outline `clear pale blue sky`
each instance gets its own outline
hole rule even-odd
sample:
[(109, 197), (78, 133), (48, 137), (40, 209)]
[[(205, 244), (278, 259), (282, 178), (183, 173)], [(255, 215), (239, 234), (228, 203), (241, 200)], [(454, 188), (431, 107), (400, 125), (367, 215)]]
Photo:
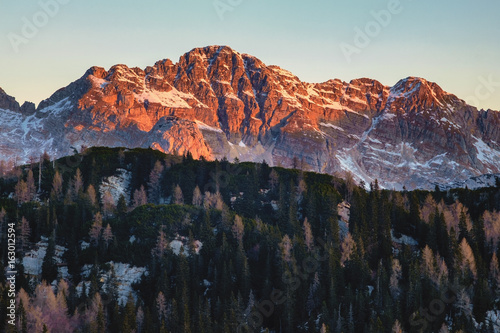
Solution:
[[(347, 61), (340, 47), (342, 43), (354, 45), (356, 26), (362, 30), (375, 21), (371, 11), (387, 10), (389, 1), (375, 0), (351, 0), (347, 1), (325, 0), (293, 1), (237, 0), (142, 0), (89, 0), (85, 1), (69, 0), (16, 1), (0, 0), (0, 86), (19, 101), (29, 100), (38, 103), (56, 90), (81, 77), (87, 68), (96, 65), (108, 68), (118, 62), (143, 68), (161, 59), (169, 58), (176, 62), (181, 55), (195, 47), (217, 44), (230, 46), (239, 52), (253, 54), (269, 65), (275, 64), (291, 71), (304, 81), (321, 82), (335, 77), (347, 81), (360, 77), (370, 77), (390, 86), (406, 76), (419, 76), (438, 83), (447, 91), (453, 93), (479, 107), (500, 110), (500, 0), (464, 0), (422, 1), (400, 0), (401, 12), (391, 15), (390, 22), (371, 37), (368, 45), (363, 47)], [(25, 20), (42, 25), (34, 36), (29, 36), (16, 52), (11, 42), (14, 34), (24, 38), (22, 32)], [(62, 2), (56, 14), (45, 22), (41, 3)], [(231, 9), (219, 15), (215, 7), (217, 3), (227, 4)], [(485, 84), (489, 79), (494, 84)]]

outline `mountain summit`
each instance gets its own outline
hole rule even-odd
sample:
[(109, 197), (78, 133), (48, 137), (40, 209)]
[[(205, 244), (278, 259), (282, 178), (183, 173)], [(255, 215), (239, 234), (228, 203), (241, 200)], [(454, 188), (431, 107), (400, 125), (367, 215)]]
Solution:
[(92, 67), (79, 79), (58, 91), (41, 103), (35, 111), (33, 104), (25, 103), (21, 108), (14, 98), (0, 90), (0, 160), (24, 160), (47, 151), (51, 156), (59, 157), (72, 152), (72, 147), (97, 146), (151, 147), (166, 152), (183, 154), (190, 151), (195, 158), (203, 157), (210, 159), (222, 158), (259, 161), (265, 160), (271, 165), (295, 166), (299, 162), (303, 168), (319, 172), (333, 173), (341, 171), (352, 171), (357, 179), (369, 182), (378, 179), (381, 185), (392, 188), (430, 188), (433, 184), (456, 182), (483, 174), (500, 172), (500, 113), (492, 110), (478, 110), (457, 97), (444, 91), (436, 84), (417, 77), (407, 77), (390, 88), (373, 79), (363, 78), (345, 82), (336, 79), (321, 83), (303, 83), (293, 74), (277, 66), (268, 66), (255, 57), (237, 52), (226, 46), (210, 46), (194, 49), (181, 56), (177, 63), (165, 59), (143, 69), (117, 65), (110, 68)]

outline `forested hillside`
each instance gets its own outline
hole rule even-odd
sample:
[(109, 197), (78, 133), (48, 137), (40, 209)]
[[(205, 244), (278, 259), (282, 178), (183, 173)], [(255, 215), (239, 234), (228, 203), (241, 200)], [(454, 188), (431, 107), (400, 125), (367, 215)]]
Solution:
[[(16, 332), (389, 332), (498, 332), (500, 326), (500, 270), (498, 261), (500, 232), (500, 186), (473, 190), (426, 191), (398, 192), (379, 188), (377, 182), (369, 185), (369, 190), (356, 186), (351, 175), (340, 177), (269, 166), (265, 163), (194, 160), (189, 154), (184, 156), (167, 155), (150, 149), (90, 148), (79, 154), (53, 161), (46, 155), (31, 164), (20, 167), (0, 178), (1, 259), (3, 268), (8, 264), (6, 238), (8, 223), (15, 223), (17, 246), (17, 315), (15, 327), (0, 320), (0, 331)], [(3, 269), (0, 274), (0, 315), (5, 319), (8, 302), (6, 276)]]

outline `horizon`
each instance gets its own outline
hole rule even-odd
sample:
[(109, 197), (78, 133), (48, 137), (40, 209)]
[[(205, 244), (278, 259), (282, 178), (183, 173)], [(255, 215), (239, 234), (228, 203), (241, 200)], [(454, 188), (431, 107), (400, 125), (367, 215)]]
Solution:
[(56, 91), (81, 77), (89, 67), (98, 66), (107, 69), (116, 64), (144, 68), (162, 59), (170, 59), (175, 63), (185, 53), (194, 48), (212, 45), (226, 45), (238, 52), (253, 55), (268, 65), (276, 65), (291, 72), (304, 82), (317, 83), (336, 78), (348, 82), (353, 79), (364, 77), (376, 80), (387, 86), (392, 86), (400, 80), (410, 76), (420, 77), (437, 84), (444, 90), (478, 108), (500, 110), (500, 44), (497, 40), (500, 32), (500, 22), (494, 18), (500, 7), (497, 1), (473, 3), (464, 0), (435, 3), (427, 1), (417, 3), (410, 0), (362, 1), (355, 3), (333, 3), (321, 1), (291, 5), (282, 1), (270, 4), (260, 1), (169, 1), (160, 3), (150, 0), (140, 3), (111, 1), (103, 4), (94, 0), (83, 4), (69, 0), (42, 0), (34, 3), (9, 2), (3, 4), (0, 27), (4, 33), (0, 45), (4, 51), (0, 54), (0, 87), (19, 102), (30, 101), (37, 105)]

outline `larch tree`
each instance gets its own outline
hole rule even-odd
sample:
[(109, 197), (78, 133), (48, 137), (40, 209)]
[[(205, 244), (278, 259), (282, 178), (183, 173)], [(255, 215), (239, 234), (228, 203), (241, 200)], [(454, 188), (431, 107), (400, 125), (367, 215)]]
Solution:
[(449, 333), (448, 327), (447, 327), (446, 323), (443, 323), (439, 331), (439, 333)]
[(113, 239), (114, 237), (110, 224), (108, 223), (102, 234), (102, 237), (105, 243), (106, 248), (108, 248), (109, 244)]
[(62, 198), (63, 192), (63, 179), (59, 172), (57, 171), (56, 170), (53, 180), (52, 185), (52, 189), (51, 194), (56, 200), (60, 200)]
[(491, 212), (489, 211), (485, 211), (482, 216), (484, 223), (484, 229), (487, 242), (492, 242), (494, 250), (497, 249), (500, 237), (500, 213), (495, 211)]
[(179, 185), (176, 185), (173, 192), (173, 203), (178, 204), (182, 204), (184, 203), (184, 199), (182, 191)]
[(28, 171), (26, 183), (27, 191), (27, 197), (28, 201), (31, 201), (35, 199), (36, 195), (36, 189), (33, 172), (30, 168)]
[(78, 168), (76, 171), (76, 173), (73, 182), (73, 193), (75, 200), (83, 190), (83, 181), (80, 169)]
[(91, 243), (93, 243), (97, 246), (98, 245), (102, 230), (102, 216), (100, 212), (97, 212), (94, 216), (93, 222), (90, 230), (89, 233)]
[(139, 306), (137, 310), (136, 317), (136, 321), (137, 333), (141, 333), (143, 329), (145, 316), (142, 306)]
[(421, 264), (421, 270), (422, 274), (427, 277), (434, 281), (436, 280), (436, 266), (435, 257), (433, 252), (431, 248), (427, 245), (426, 245), (422, 251)]
[(304, 220), (303, 224), (304, 236), (305, 240), (305, 244), (309, 252), (312, 252), (314, 248), (314, 241), (310, 223), (308, 222), (307, 217)]
[(282, 239), (281, 244), (280, 242), (279, 247), (281, 251), (281, 256), (284, 262), (291, 263), (292, 257), (292, 253), (293, 245), (291, 240), (287, 233)]
[(356, 244), (351, 234), (351, 233), (348, 232), (341, 245), (341, 257), (340, 262), (342, 266), (344, 266), (346, 261), (348, 261), (351, 257), (356, 247)]
[(403, 330), (400, 322), (398, 321), (400, 320), (396, 320), (393, 325), (391, 332), (392, 333), (403, 333)]
[(477, 276), (476, 263), (475, 258), (472, 249), (465, 238), (463, 238), (460, 244), (460, 249), (462, 256), (461, 268), (463, 273), (464, 272), (469, 271), (476, 280)]
[(401, 279), (402, 275), (402, 268), (399, 260), (397, 259), (393, 259), (392, 262), (392, 270), (390, 280), (390, 291), (393, 298), (397, 298), (400, 296), (400, 292), (399, 281)]
[(146, 192), (143, 185), (141, 185), (140, 189), (136, 189), (134, 192), (133, 198), (133, 202), (132, 209), (147, 204), (147, 197)]
[(203, 196), (198, 186), (196, 186), (193, 192), (193, 199), (192, 204), (195, 206), (202, 206), (203, 202)]
[(424, 222), (428, 224), (432, 221), (430, 221), (430, 217), (434, 212), (437, 205), (431, 194), (428, 194), (420, 210), (421, 218)]
[(166, 252), (169, 246), (169, 243), (163, 230), (160, 230), (157, 239), (156, 246), (151, 250), (152, 255), (158, 258), (161, 258)]
[(105, 216), (112, 216), (116, 207), (115, 201), (110, 191), (105, 191), (103, 197), (103, 212)]
[(16, 185), (14, 194), (18, 205), (27, 202), (29, 197), (28, 192), (28, 188), (26, 183), (24, 180), (20, 179)]
[(167, 304), (166, 299), (163, 293), (164, 292), (159, 291), (158, 296), (157, 295), (155, 303), (158, 316), (158, 321), (161, 322), (165, 319), (167, 318)]
[(91, 206), (95, 207), (97, 204), (97, 198), (96, 191), (93, 185), (91, 184), (90, 184), (87, 189), (87, 197), (91, 205)]
[(236, 214), (234, 221), (234, 223), (232, 227), (232, 232), (234, 237), (238, 242), (239, 245), (242, 245), (243, 243), (244, 229), (244, 225), (241, 217), (237, 215)]

